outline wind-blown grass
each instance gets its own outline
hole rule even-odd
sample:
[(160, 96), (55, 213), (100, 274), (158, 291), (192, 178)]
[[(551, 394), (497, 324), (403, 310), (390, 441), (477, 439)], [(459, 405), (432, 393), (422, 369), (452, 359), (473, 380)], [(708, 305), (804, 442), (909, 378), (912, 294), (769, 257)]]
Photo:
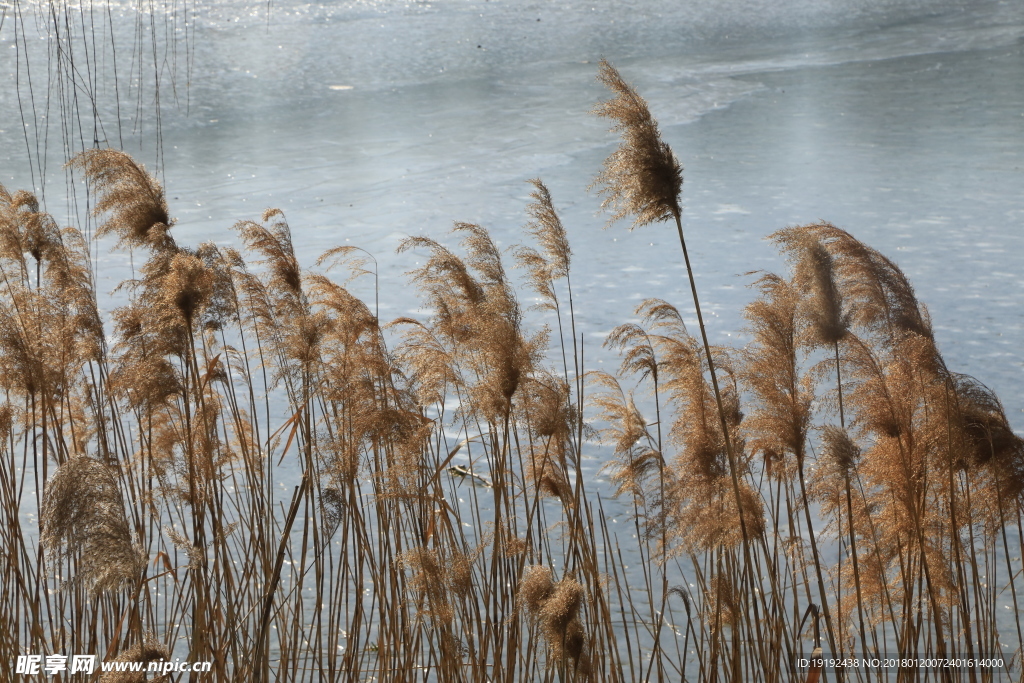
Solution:
[[(795, 660), (821, 645), (828, 656), (1002, 658), (998, 668), (855, 668), (837, 679), (974, 680), (1018, 676), (1022, 637), (1015, 603), (1024, 495), (1024, 447), (990, 389), (947, 367), (935, 343), (928, 313), (895, 263), (830, 223), (788, 228), (770, 236), (791, 265), (790, 274), (758, 273), (746, 317), (750, 342), (744, 349), (709, 345), (681, 227), (681, 168), (641, 97), (605, 62), (600, 77), (617, 98), (598, 108), (625, 138), (599, 177), (615, 217), (633, 216), (638, 225), (674, 220), (681, 240), (700, 328), (691, 335), (679, 306), (651, 297), (607, 339), (624, 357), (618, 377), (586, 369), (570, 289), (571, 248), (548, 188), (534, 180), (525, 244), (512, 251), (527, 280), (521, 288), (485, 227), (456, 222), (451, 240), (411, 237), (400, 248), (428, 254), (409, 281), (431, 314), (387, 322), (326, 272), (301, 267), (284, 213), (274, 209), (234, 226), (244, 249), (178, 245), (161, 185), (124, 152), (84, 151), (72, 164), (90, 184), (100, 231), (144, 259), (136, 279), (123, 283), (127, 302), (103, 316), (88, 259), (93, 243), (74, 227), (59, 229), (30, 193), (0, 190), (0, 469), (3, 582), (0, 660), (22, 654), (93, 653), (105, 660), (147, 661), (174, 656), (215, 664), (200, 680), (593, 681), (679, 680), (794, 681), (809, 675)], [(619, 534), (583, 464), (598, 437), (614, 452), (604, 471), (632, 519)], [(558, 330), (530, 329), (519, 300), (524, 287), (555, 317)], [(333, 248), (320, 261), (351, 255)]]

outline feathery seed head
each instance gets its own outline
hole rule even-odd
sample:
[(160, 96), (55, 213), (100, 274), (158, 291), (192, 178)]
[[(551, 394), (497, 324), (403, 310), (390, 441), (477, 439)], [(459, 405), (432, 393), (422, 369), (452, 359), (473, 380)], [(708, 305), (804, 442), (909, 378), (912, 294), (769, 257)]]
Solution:
[(189, 324), (193, 321), (211, 297), (214, 281), (213, 273), (202, 260), (195, 255), (182, 250), (172, 257), (162, 291), (168, 303), (176, 309)]
[(530, 182), (535, 188), (530, 196), (535, 201), (527, 206), (527, 212), (531, 219), (530, 223), (526, 226), (526, 231), (537, 239), (544, 254), (547, 278), (553, 280), (568, 276), (570, 266), (571, 250), (565, 230), (553, 206), (550, 192), (540, 179), (531, 179)]
[(833, 346), (845, 337), (849, 329), (849, 320), (843, 309), (843, 301), (834, 277), (832, 257), (818, 239), (808, 238), (804, 257), (797, 266), (796, 281), (805, 286), (809, 285), (810, 297), (807, 316), (811, 323), (812, 338), (820, 345)]
[(1007, 419), (1001, 402), (992, 390), (974, 378), (955, 373), (952, 377), (958, 410), (956, 425), (959, 429), (964, 445), (962, 451), (965, 462), (960, 466), (981, 465), (992, 471), (1003, 496), (1012, 499), (1024, 493), (1024, 440), (1015, 434)]
[(554, 584), (550, 594), (541, 606), (539, 613), (543, 627), (550, 640), (560, 640), (565, 635), (568, 625), (576, 618), (583, 603), (584, 593), (582, 585), (572, 577), (566, 577)]
[(523, 576), (520, 582), (517, 600), (518, 607), (533, 615), (537, 615), (543, 605), (551, 595), (553, 590), (552, 574), (549, 567), (542, 565), (531, 565), (525, 569)]
[(592, 111), (596, 115), (614, 120), (613, 131), (622, 134), (622, 143), (606, 160), (602, 171), (590, 187), (599, 187), (599, 193), (605, 196), (602, 207), (611, 211), (610, 222), (632, 215), (634, 228), (679, 216), (681, 211), (679, 199), (683, 181), (681, 167), (670, 147), (662, 141), (657, 123), (650, 113), (646, 102), (620, 75), (608, 62), (602, 59), (597, 79), (612, 91), (616, 97), (599, 105)]
[(115, 473), (110, 467), (91, 457), (77, 456), (69, 459), (59, 467), (45, 487), (40, 517), (41, 527), (40, 541), (55, 560), (81, 553), (78, 565), (78, 575), (72, 580), (87, 584), (95, 593), (131, 586), (141, 578), (147, 558), (144, 549), (134, 541), (125, 512), (124, 503)]
[(302, 278), (301, 269), (295, 255), (290, 228), (281, 209), (272, 208), (264, 211), (261, 218), (262, 224), (251, 221), (241, 221), (234, 226), (239, 232), (247, 248), (262, 255), (264, 260), (256, 262), (267, 267), (270, 273), (269, 289), (288, 302), (289, 306), (301, 308), (302, 292)]
[(111, 233), (118, 235), (120, 244), (130, 247), (140, 246), (158, 250), (172, 249), (175, 243), (168, 233), (174, 223), (169, 216), (166, 202), (161, 185), (126, 153), (111, 149), (92, 149), (81, 152), (69, 164), (83, 171), (90, 186), (99, 195), (93, 213), (97, 216), (109, 214), (108, 219), (97, 232), (98, 237)]
[(170, 526), (164, 528), (165, 533), (171, 541), (174, 546), (185, 552), (189, 559), (188, 569), (191, 571), (197, 571), (206, 564), (206, 556), (202, 548), (190, 541), (185, 535)]
[(833, 463), (841, 472), (848, 473), (856, 464), (860, 457), (861, 450), (854, 442), (846, 430), (836, 425), (827, 425), (824, 429), (822, 435), (824, 457)]

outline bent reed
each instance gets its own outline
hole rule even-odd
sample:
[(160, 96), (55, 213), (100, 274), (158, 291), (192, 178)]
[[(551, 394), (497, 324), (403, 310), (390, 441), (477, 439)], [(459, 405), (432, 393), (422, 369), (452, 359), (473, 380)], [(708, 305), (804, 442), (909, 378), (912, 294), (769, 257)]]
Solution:
[[(1015, 585), (1024, 548), (1024, 442), (1012, 431), (998, 398), (979, 381), (948, 369), (935, 343), (930, 317), (896, 263), (827, 222), (781, 230), (769, 237), (791, 264), (789, 274), (757, 273), (744, 349), (709, 345), (684, 235), (680, 202), (682, 169), (643, 99), (604, 61), (599, 76), (615, 97), (596, 109), (624, 139), (595, 181), (615, 219), (676, 223), (699, 329), (687, 328), (688, 309), (651, 297), (606, 342), (623, 356), (618, 376), (587, 369), (573, 305), (570, 243), (546, 186), (535, 179), (525, 234), (535, 243), (513, 249), (513, 262), (558, 329), (529, 329), (505, 259), (484, 227), (456, 222), (452, 245), (425, 237), (408, 238), (399, 248), (428, 254), (410, 278), (431, 315), (386, 323), (324, 270), (306, 270), (298, 263), (285, 215), (276, 209), (234, 226), (245, 249), (178, 245), (163, 190), (144, 168), (119, 150), (87, 150), (72, 161), (89, 184), (104, 234), (144, 260), (137, 277), (122, 284), (128, 301), (104, 316), (98, 306), (89, 240), (75, 227), (60, 228), (29, 193), (0, 189), (0, 436), (2, 565), (0, 660), (13, 664), (17, 654), (91, 654), (117, 662), (177, 657), (214, 664), (189, 680), (566, 681), (805, 681), (818, 673), (797, 664), (819, 646), (829, 657), (1000, 658), (998, 667), (825, 670), (839, 681), (1019, 679), (1022, 636)], [(626, 514), (619, 534), (586, 464), (600, 438), (615, 456), (603, 468)], [(364, 272), (354, 248), (342, 246), (320, 260)]]

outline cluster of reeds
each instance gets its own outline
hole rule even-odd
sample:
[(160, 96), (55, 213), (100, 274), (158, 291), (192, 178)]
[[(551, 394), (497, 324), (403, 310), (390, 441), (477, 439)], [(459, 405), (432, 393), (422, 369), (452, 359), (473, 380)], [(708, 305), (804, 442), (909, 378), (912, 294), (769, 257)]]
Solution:
[[(698, 328), (692, 336), (683, 309), (651, 298), (608, 338), (624, 355), (620, 376), (587, 371), (573, 307), (569, 243), (546, 186), (534, 180), (526, 244), (512, 253), (531, 294), (558, 327), (530, 329), (502, 253), (482, 226), (456, 223), (457, 248), (419, 236), (401, 245), (427, 257), (410, 277), (431, 315), (382, 323), (371, 309), (330, 276), (330, 267), (358, 256), (349, 246), (328, 251), (312, 271), (300, 267), (285, 216), (275, 209), (234, 226), (245, 249), (178, 245), (162, 187), (128, 155), (112, 150), (85, 151), (72, 163), (87, 179), (104, 234), (144, 260), (122, 306), (101, 315), (86, 239), (76, 228), (60, 228), (29, 193), (0, 191), (0, 421), (1, 661), (22, 654), (98, 654), (100, 659), (213, 661), (213, 669), (189, 680), (378, 680), (471, 681), (805, 680), (797, 659), (819, 644), (832, 656), (1003, 658), (999, 669), (855, 669), (845, 678), (986, 680), (1017, 672), (1022, 641), (1014, 587), (1023, 537), (1024, 449), (995, 396), (975, 379), (949, 371), (935, 345), (927, 312), (894, 262), (826, 223), (782, 230), (771, 237), (793, 266), (789, 277), (760, 273), (747, 315), (751, 343), (741, 350), (709, 345), (684, 237), (680, 204), (681, 168), (641, 97), (604, 62), (599, 76), (615, 95), (596, 112), (612, 118), (625, 139), (597, 180), (618, 217), (675, 222), (686, 263)], [(615, 456), (606, 466), (623, 527), (601, 499), (610, 489), (592, 477), (597, 427)]]
[[(677, 307), (653, 298), (636, 308), (641, 321), (617, 327), (608, 340), (625, 354), (621, 372), (649, 383), (658, 427), (654, 431), (616, 378), (604, 374), (597, 379), (607, 389), (599, 399), (619, 456), (610, 468), (620, 494), (631, 494), (653, 557), (690, 559), (692, 583), (676, 591), (700, 626), (694, 637), (701, 678), (786, 679), (807, 623), (818, 646), (822, 626), (827, 638), (826, 657), (1001, 658), (1006, 666), (980, 670), (903, 666), (897, 671), (836, 671), (837, 678), (887, 677), (985, 680), (1019, 671), (1021, 640), (1015, 581), (1024, 544), (1020, 519), (1024, 442), (1012, 431), (999, 400), (977, 380), (948, 369), (936, 346), (928, 313), (895, 263), (827, 222), (782, 230), (770, 237), (792, 264), (789, 278), (762, 272), (754, 284), (760, 295), (744, 310), (751, 342), (743, 349), (713, 348), (708, 342), (678, 209), (680, 171), (640, 96), (605, 62), (600, 77), (617, 95), (597, 112), (614, 120), (625, 141), (599, 177), (619, 217), (635, 215), (637, 225), (674, 218), (690, 282), (700, 339), (690, 334)], [(662, 564), (662, 606), (670, 593)], [(819, 546), (823, 534), (830, 538), (830, 553)], [(673, 411), (663, 435), (666, 407)]]

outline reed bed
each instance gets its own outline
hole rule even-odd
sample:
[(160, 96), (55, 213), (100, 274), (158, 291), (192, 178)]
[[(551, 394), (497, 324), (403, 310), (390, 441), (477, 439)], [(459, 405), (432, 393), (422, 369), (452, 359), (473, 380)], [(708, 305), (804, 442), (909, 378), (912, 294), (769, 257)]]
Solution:
[[(613, 97), (596, 108), (623, 138), (595, 182), (614, 218), (676, 225), (693, 297), (684, 304), (649, 298), (606, 340), (623, 358), (617, 376), (588, 369), (573, 307), (570, 243), (545, 184), (534, 180), (523, 245), (503, 255), (484, 227), (457, 222), (446, 240), (411, 237), (400, 248), (427, 255), (409, 280), (430, 315), (387, 322), (339, 282), (338, 267), (364, 273), (364, 252), (349, 246), (330, 250), (309, 270), (298, 263), (286, 217), (278, 209), (234, 225), (241, 249), (178, 245), (163, 189), (140, 164), (113, 148), (85, 150), (70, 165), (87, 180), (99, 229), (94, 237), (56, 223), (30, 193), (0, 189), (0, 443), (1, 515), (0, 662), (28, 654), (95, 654), (105, 661), (211, 660), (211, 672), (169, 675), (167, 680), (624, 681), (997, 680), (1019, 679), (1022, 637), (1015, 586), (1023, 549), (1024, 443), (1013, 431), (996, 396), (979, 382), (947, 367), (935, 343), (929, 315), (896, 263), (828, 222), (783, 229), (769, 237), (790, 264), (788, 274), (751, 274), (756, 299), (744, 310), (750, 342), (743, 349), (709, 345), (679, 207), (683, 171), (642, 98), (605, 62), (599, 76)], [(101, 315), (89, 253), (107, 236), (142, 262), (136, 277), (121, 284), (126, 303)], [(861, 666), (844, 671), (801, 666), (817, 647), (830, 657), (1000, 659), (997, 667)], [(529, 327), (521, 300), (548, 310), (554, 329)], [(598, 453), (611, 453), (602, 480), (584, 474)], [(105, 673), (98, 680), (145, 680), (145, 674)], [(87, 680), (82, 674), (58, 673), (55, 680)]]

